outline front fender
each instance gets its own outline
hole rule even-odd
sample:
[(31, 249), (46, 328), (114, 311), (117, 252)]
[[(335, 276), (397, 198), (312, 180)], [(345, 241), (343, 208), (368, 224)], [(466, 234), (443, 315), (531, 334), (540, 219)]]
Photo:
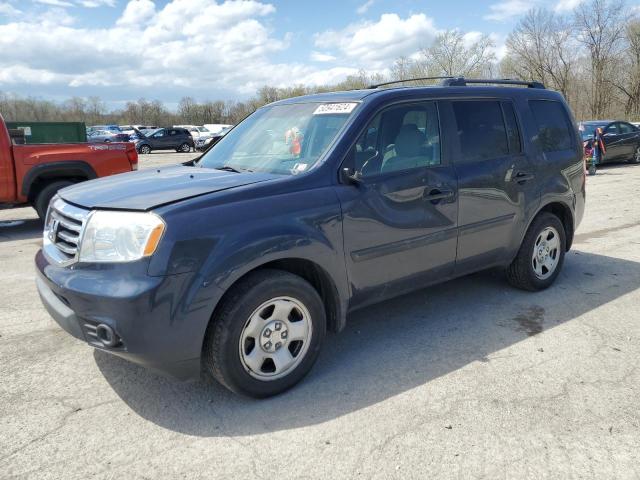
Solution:
[[(239, 279), (251, 271), (273, 261), (285, 259), (299, 259), (312, 262), (323, 270), (334, 284), (341, 305), (346, 305), (348, 297), (348, 283), (344, 261), (340, 207), (334, 190), (327, 187), (215, 205), (207, 195), (161, 213), (167, 224), (166, 235), (149, 265), (149, 274), (153, 276), (170, 275), (194, 272), (194, 282), (189, 290), (189, 297), (201, 300), (210, 287), (215, 287), (215, 291), (225, 292)], [(219, 299), (212, 299), (211, 313)]]

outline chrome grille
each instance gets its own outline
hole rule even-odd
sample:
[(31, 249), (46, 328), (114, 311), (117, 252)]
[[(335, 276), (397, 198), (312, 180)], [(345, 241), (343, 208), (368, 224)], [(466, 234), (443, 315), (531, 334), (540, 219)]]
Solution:
[(55, 197), (50, 205), (45, 224), (43, 236), (43, 249), (48, 258), (58, 264), (63, 265), (67, 265), (78, 261), (78, 251), (82, 233), (89, 211), (84, 209), (79, 208), (67, 203), (59, 197)]

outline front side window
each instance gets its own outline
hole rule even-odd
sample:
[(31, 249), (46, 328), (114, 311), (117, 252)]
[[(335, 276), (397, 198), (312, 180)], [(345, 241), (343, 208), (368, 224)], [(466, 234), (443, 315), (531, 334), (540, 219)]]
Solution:
[(435, 102), (426, 102), (422, 103), (394, 106), (376, 115), (357, 140), (348, 157), (347, 164), (360, 177), (369, 177), (380, 174), (440, 165), (441, 161), (439, 125), (437, 107)]
[(529, 104), (538, 128), (537, 143), (540, 149), (546, 153), (572, 149), (572, 128), (566, 112), (562, 104), (556, 101), (542, 100), (530, 100)]
[(201, 158), (197, 165), (204, 168), (231, 169), (242, 171), (256, 171), (286, 175), (300, 174), (312, 168), (331, 145), (357, 106), (356, 101), (345, 103), (305, 103), (267, 106), (256, 111), (227, 134)]
[[(475, 100), (471, 101), (456, 101), (452, 103), (457, 125), (457, 131), (460, 148), (461, 160), (466, 162), (479, 161), (502, 157), (509, 154), (509, 141), (500, 102), (491, 100)], [(515, 143), (515, 139), (511, 140)]]
[(152, 135), (155, 138), (159, 138), (164, 137), (166, 133), (165, 130), (160, 130), (156, 132)]

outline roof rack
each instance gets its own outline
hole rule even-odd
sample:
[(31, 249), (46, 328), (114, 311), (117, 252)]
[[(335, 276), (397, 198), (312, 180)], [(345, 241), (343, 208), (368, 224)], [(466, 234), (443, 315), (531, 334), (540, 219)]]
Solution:
[(405, 79), (392, 81), (371, 85), (366, 88), (369, 89), (375, 89), (384, 86), (400, 83), (416, 81), (429, 80), (440, 80), (453, 79), (456, 77), (448, 76), (436, 76), (432, 77), (424, 77)]
[(398, 80), (386, 82), (369, 86), (368, 89), (375, 89), (384, 86), (408, 82), (427, 80), (440, 80), (440, 86), (466, 86), (469, 84), (486, 84), (509, 85), (521, 85), (529, 87), (527, 88), (545, 89), (545, 85), (537, 81), (527, 81), (512, 79), (467, 79), (461, 76), (457, 77), (451, 76), (435, 76), (433, 77), (422, 77)]
[(529, 87), (527, 88), (545, 89), (545, 85), (537, 81), (527, 81), (512, 79), (467, 79), (463, 77), (451, 77), (444, 79), (439, 83), (443, 86), (465, 86), (468, 84), (486, 84), (509, 85), (521, 85)]

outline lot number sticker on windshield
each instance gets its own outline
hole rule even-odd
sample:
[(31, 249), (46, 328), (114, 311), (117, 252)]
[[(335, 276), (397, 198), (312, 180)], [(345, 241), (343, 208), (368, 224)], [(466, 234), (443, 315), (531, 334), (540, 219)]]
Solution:
[(319, 105), (316, 109), (313, 114), (315, 115), (324, 114), (349, 114), (356, 107), (357, 103), (331, 103)]

